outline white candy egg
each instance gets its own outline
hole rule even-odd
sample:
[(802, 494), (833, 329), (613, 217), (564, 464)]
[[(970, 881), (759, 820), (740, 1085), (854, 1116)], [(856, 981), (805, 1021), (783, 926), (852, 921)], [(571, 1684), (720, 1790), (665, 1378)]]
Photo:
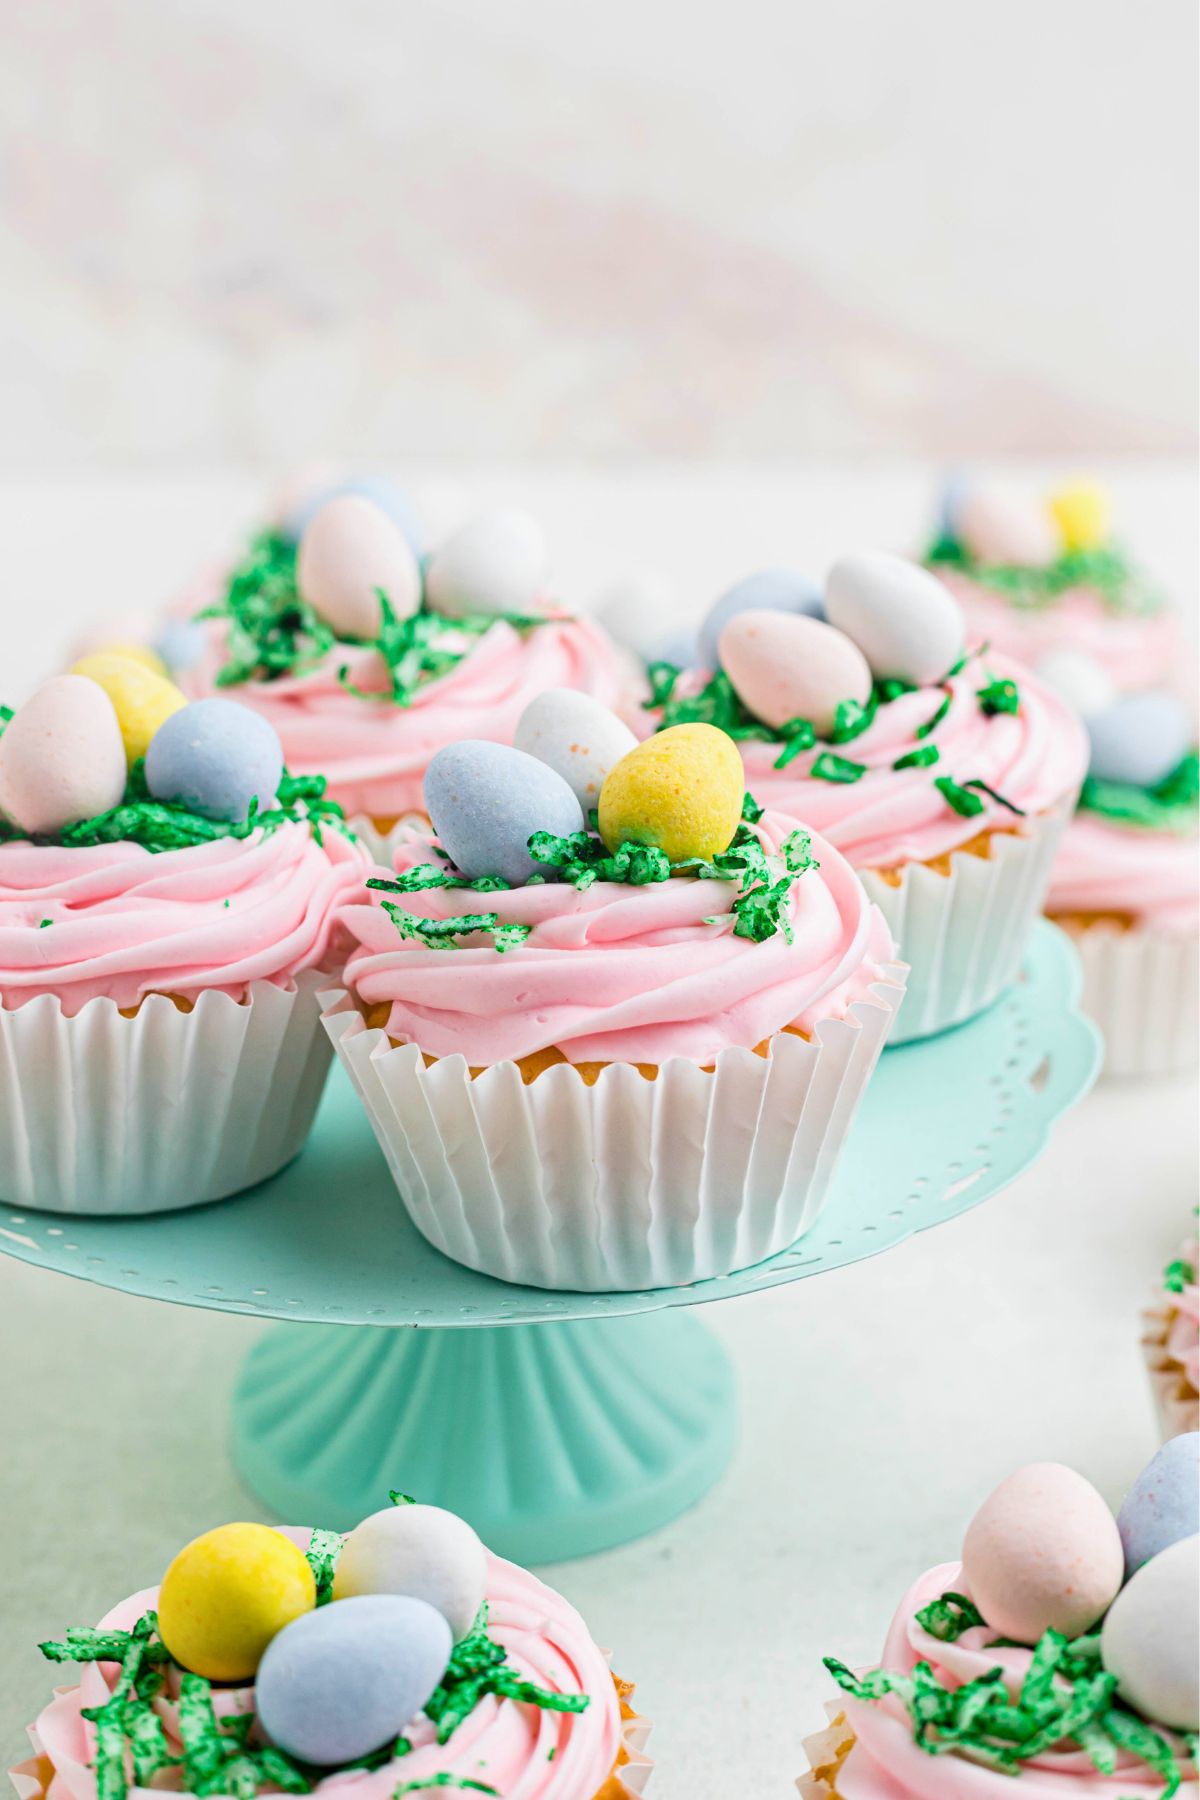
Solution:
[(967, 487), (957, 498), (954, 514), (957, 536), (977, 562), (986, 565), (1044, 567), (1055, 560), (1061, 548), (1061, 536), (1047, 507), (1024, 500), (997, 489), (981, 485)]
[(1082, 718), (1088, 718), (1106, 710), (1117, 699), (1117, 688), (1107, 670), (1094, 658), (1083, 651), (1064, 647), (1048, 653), (1033, 666), (1035, 675)]
[(858, 645), (877, 679), (896, 678), (919, 686), (941, 679), (962, 654), (966, 633), (960, 606), (941, 580), (916, 564), (884, 552), (862, 551), (843, 556), (830, 568), (825, 591), (825, 614), (828, 622)]
[(472, 1528), (455, 1514), (434, 1506), (419, 1504), (400, 1504), (370, 1515), (351, 1531), (338, 1557), (333, 1592), (335, 1601), (362, 1595), (394, 1594), (424, 1600), (444, 1615), (457, 1642), (469, 1633), (486, 1593), (487, 1565), (485, 1548)]
[(672, 619), (679, 615), (672, 585), (664, 576), (652, 571), (630, 572), (601, 591), (593, 600), (590, 610), (613, 638), (645, 661), (652, 661), (664, 653)]
[(304, 531), (297, 555), (297, 584), (301, 595), (342, 639), (371, 639), (378, 635), (382, 621), (379, 591), (384, 593), (398, 618), (411, 615), (419, 606), (421, 594), (420, 571), (404, 533), (377, 505), (358, 495), (342, 494), (320, 507)]
[(514, 747), (545, 763), (566, 781), (579, 801), (585, 815), (598, 806), (600, 790), (610, 769), (638, 744), (635, 735), (613, 712), (591, 696), (570, 689), (554, 688), (539, 693), (524, 710), (515, 729)]
[(1117, 1676), (1120, 1696), (1149, 1720), (1179, 1730), (1196, 1730), (1198, 1719), (1197, 1669), (1200, 1664), (1200, 1537), (1194, 1536), (1178, 1541), (1142, 1566), (1113, 1601), (1101, 1631), (1101, 1653), (1105, 1669)]
[(114, 706), (103, 688), (83, 675), (63, 674), (45, 681), (7, 724), (0, 738), (0, 810), (23, 830), (36, 835), (54, 835), (70, 824), (112, 809), (122, 801), (127, 775), (125, 750)]
[(513, 509), (496, 509), (479, 514), (460, 527), (431, 555), (426, 568), (426, 596), (429, 607), (447, 617), (456, 618), (471, 614), (529, 613), (539, 608), (545, 594), (549, 568), (546, 540), (539, 524), (529, 514)]

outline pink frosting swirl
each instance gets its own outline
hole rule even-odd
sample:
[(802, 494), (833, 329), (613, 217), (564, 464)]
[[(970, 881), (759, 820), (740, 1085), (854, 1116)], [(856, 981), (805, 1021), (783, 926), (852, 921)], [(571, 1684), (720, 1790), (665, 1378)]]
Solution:
[[(218, 690), (214, 681), (222, 662), (220, 629), (215, 630), (213, 654), (180, 683), (193, 699), (219, 691), (259, 711), (278, 731), (288, 768), (295, 774), (321, 773), (327, 777), (329, 796), (341, 804), (349, 816), (396, 817), (423, 809), (422, 779), (433, 754), (445, 745), (469, 737), (511, 743), (519, 716), (533, 697), (549, 687), (577, 688), (617, 711), (630, 711), (638, 679), (629, 659), (593, 620), (559, 615), (523, 633), (499, 620), (480, 639), (470, 639), (447, 621), (447, 646), (474, 645), (450, 672), (421, 686), (406, 708), (390, 703), (383, 664), (376, 651), (339, 644), (311, 671), (268, 682), (249, 682)], [(349, 693), (337, 678), (343, 666), (354, 685), (381, 697), (374, 701)]]
[[(317, 1782), (312, 1792), (323, 1800), (389, 1800), (398, 1783), (454, 1774), (488, 1782), (504, 1800), (594, 1800), (614, 1769), (623, 1739), (619, 1702), (606, 1657), (595, 1645), (581, 1617), (560, 1595), (517, 1566), (489, 1554), (487, 1593), (490, 1631), (521, 1676), (556, 1693), (589, 1695), (589, 1705), (581, 1714), (557, 1713), (490, 1695), (477, 1706), (444, 1746), (438, 1746), (434, 1727), (422, 1714), (407, 1732), (413, 1750), (375, 1770), (332, 1773)], [(112, 1663), (85, 1664), (81, 1684), (60, 1694), (37, 1718), (36, 1737), (54, 1769), (47, 1800), (96, 1800), (94, 1725), (82, 1717), (83, 1709), (105, 1703), (119, 1670)], [(129, 1629), (144, 1612), (156, 1606), (158, 1589), (150, 1588), (120, 1603), (100, 1623), (100, 1629)], [(254, 1710), (254, 1686), (214, 1689), (214, 1706), (219, 1717)], [(177, 1710), (166, 1694), (155, 1702), (174, 1751), (179, 1749)], [(304, 1548), (310, 1531), (286, 1528), (283, 1533)]]
[[(493, 909), (501, 920), (533, 927), (524, 943), (501, 954), (489, 944), (429, 947), (401, 936), (378, 902), (347, 908), (344, 916), (357, 944), (346, 968), (346, 981), (366, 1004), (391, 1003), (389, 1034), (439, 1058), (460, 1052), (472, 1066), (489, 1065), (556, 1046), (572, 1061), (662, 1062), (677, 1055), (705, 1065), (728, 1046), (752, 1047), (790, 1024), (810, 1032), (820, 1019), (843, 1016), (851, 1003), (864, 997), (894, 952), (889, 933), (846, 862), (828, 843), (814, 837), (811, 850), (820, 863), (795, 881), (787, 908), (793, 942), (780, 933), (760, 943), (732, 934), (733, 884), (684, 876), (641, 887), (601, 881), (582, 891), (558, 882), (482, 894), (462, 889), (433, 888), (400, 898), (405, 909), (434, 919)], [(400, 843), (395, 858), (398, 871), (433, 859), (428, 840), (413, 833)], [(767, 814), (757, 828), (765, 848), (773, 854), (795, 822)]]
[[(928, 739), (917, 735), (946, 697), (941, 687), (921, 688), (880, 707), (870, 728), (835, 752), (866, 767), (869, 773), (852, 783), (833, 783), (808, 773), (825, 744), (801, 755), (780, 771), (774, 767), (780, 745), (751, 740), (741, 743), (748, 785), (759, 803), (806, 821), (859, 868), (890, 869), (912, 861), (928, 861), (957, 848), (984, 830), (1020, 825), (1014, 814), (983, 794), (984, 811), (967, 819), (953, 810), (933, 782), (943, 775), (962, 783), (980, 779), (1028, 814), (1042, 813), (1074, 797), (1086, 771), (1089, 750), (1083, 727), (1066, 705), (1019, 666), (999, 657), (975, 655), (949, 683), (950, 708)], [(992, 678), (1015, 680), (1021, 697), (1018, 714), (984, 714), (976, 693)], [(895, 761), (931, 742), (937, 746), (940, 761), (929, 767), (893, 768)]]
[[(1120, 1752), (1112, 1776), (1101, 1774), (1083, 1751), (1055, 1748), (1021, 1765), (1019, 1778), (992, 1771), (955, 1754), (933, 1756), (915, 1743), (910, 1718), (898, 1697), (871, 1703), (846, 1698), (844, 1709), (857, 1741), (835, 1779), (839, 1800), (1015, 1800), (1157, 1800), (1161, 1800), (1163, 1782), (1136, 1757)], [(956, 1688), (1001, 1666), (1010, 1692), (1015, 1696), (1033, 1655), (1029, 1649), (988, 1647), (995, 1634), (988, 1626), (969, 1629), (954, 1643), (943, 1643), (924, 1630), (914, 1615), (945, 1591), (966, 1592), (960, 1564), (944, 1564), (925, 1573), (906, 1594), (891, 1624), (881, 1665), (894, 1673), (910, 1675), (918, 1661), (927, 1661), (943, 1684)], [(1200, 1800), (1200, 1788), (1193, 1776), (1181, 1785), (1176, 1800)]]
[(1121, 824), (1093, 813), (1079, 812), (1070, 823), (1056, 857), (1046, 909), (1050, 913), (1113, 912), (1127, 914), (1146, 925), (1171, 934), (1194, 934), (1200, 924), (1200, 844), (1197, 837)]
[(989, 644), (995, 652), (1033, 664), (1062, 649), (1085, 652), (1106, 670), (1120, 691), (1135, 691), (1171, 683), (1185, 658), (1182, 630), (1177, 614), (1169, 608), (1143, 614), (1115, 612), (1094, 589), (1074, 588), (1043, 607), (1021, 607), (967, 576), (942, 565), (935, 572), (961, 603), (972, 639)]
[(367, 858), (358, 843), (328, 827), (319, 845), (306, 824), (289, 823), (243, 840), (221, 839), (193, 847), (154, 853), (131, 841), (76, 849), (14, 841), (0, 845), (0, 1003), (11, 1010), (42, 995), (55, 995), (69, 1016), (93, 999), (106, 996), (121, 1007), (133, 1007), (150, 991), (163, 991), (191, 999), (210, 988), (240, 999), (256, 979), (285, 984), (299, 971), (325, 963), (341, 941), (337, 910), (362, 884)]

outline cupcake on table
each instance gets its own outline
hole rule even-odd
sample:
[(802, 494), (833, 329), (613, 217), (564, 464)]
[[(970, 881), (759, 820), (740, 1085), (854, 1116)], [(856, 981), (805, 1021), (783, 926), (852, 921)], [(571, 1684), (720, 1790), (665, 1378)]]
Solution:
[(437, 750), (467, 734), (510, 744), (520, 712), (537, 692), (552, 685), (576, 688), (615, 708), (632, 707), (639, 677), (632, 662), (593, 621), (572, 615), (552, 595), (546, 541), (537, 522), (519, 511), (495, 510), (475, 516), (427, 553), (411, 506), (400, 489), (376, 476), (311, 492), (262, 533), (200, 612), (214, 623), (205, 654), (179, 677), (192, 696), (227, 693), (262, 713), (279, 735), (290, 768), (300, 775), (321, 771), (352, 824), (379, 850), (399, 820), (420, 810), (423, 773)]
[(827, 1707), (830, 1726), (805, 1742), (810, 1769), (797, 1783), (804, 1800), (1022, 1800), (1197, 1800), (1196, 1730), (1200, 1673), (1200, 1556), (1197, 1439), (1195, 1434), (1169, 1443), (1138, 1476), (1116, 1519), (1087, 1480), (1062, 1464), (1032, 1464), (1014, 1473), (990, 1496), (968, 1527), (960, 1558), (920, 1575), (899, 1605), (878, 1665), (854, 1672), (834, 1656), (824, 1662), (842, 1694)]
[(973, 639), (1029, 664), (1037, 673), (1063, 655), (1070, 663), (1081, 652), (1101, 667), (1117, 690), (1138, 690), (1158, 684), (1177, 668), (1184, 651), (1178, 618), (1157, 585), (1141, 570), (1113, 536), (1109, 496), (1098, 483), (1079, 479), (1036, 499), (1023, 498), (996, 486), (960, 477), (946, 485), (937, 533), (923, 560), (959, 597)]
[(537, 697), (518, 723), (514, 748), (469, 739), (441, 750), (430, 765), (423, 792), (432, 827), (401, 836), (392, 865), (369, 880), (369, 902), (344, 910), (355, 945), (325, 1023), (365, 1105), (416, 1227), (445, 1255), (506, 1280), (589, 1291), (683, 1284), (748, 1266), (788, 1246), (816, 1220), (836, 1158), (903, 994), (889, 931), (835, 847), (748, 796), (737, 744), (710, 724), (689, 724), (637, 744), (621, 721), (590, 698), (561, 689)]
[(271, 1175), (303, 1147), (330, 1059), (315, 995), (340, 967), (339, 907), (362, 886), (366, 860), (317, 778), (289, 774), (275, 730), (257, 714), (225, 698), (192, 703), (142, 656), (99, 652), (43, 684), (19, 710), (0, 709), (0, 1193), (7, 1203), (65, 1212), (136, 1213), (179, 1208), (225, 1196)]
[(1200, 1244), (1194, 1237), (1185, 1242), (1163, 1271), (1159, 1285), (1143, 1317), (1143, 1351), (1151, 1383), (1161, 1431), (1164, 1439), (1200, 1428)]
[(396, 1494), (391, 1507), (362, 1521), (350, 1534), (239, 1523), (215, 1528), (181, 1549), (160, 1584), (119, 1603), (95, 1628), (77, 1628), (40, 1648), (51, 1663), (81, 1665), (80, 1684), (59, 1690), (29, 1732), (35, 1756), (11, 1773), (20, 1800), (117, 1800), (155, 1787), (191, 1796), (289, 1794), (385, 1800), (446, 1790), (513, 1800), (629, 1800), (642, 1792), (651, 1765), (642, 1750), (648, 1731), (574, 1608), (525, 1570), (489, 1554), (464, 1520)]
[(822, 592), (785, 571), (767, 571), (741, 582), (716, 602), (698, 637), (702, 668), (686, 673), (669, 664), (651, 665), (652, 712), (659, 729), (702, 720), (723, 728), (740, 743), (751, 791), (762, 804), (803, 820), (848, 858), (886, 919), (911, 974), (893, 1042), (924, 1037), (974, 1016), (998, 997), (1014, 978), (1086, 769), (1087, 741), (1077, 718), (1059, 696), (1015, 662), (973, 642), (956, 599), (934, 574), (884, 552), (857, 552), (834, 563)]

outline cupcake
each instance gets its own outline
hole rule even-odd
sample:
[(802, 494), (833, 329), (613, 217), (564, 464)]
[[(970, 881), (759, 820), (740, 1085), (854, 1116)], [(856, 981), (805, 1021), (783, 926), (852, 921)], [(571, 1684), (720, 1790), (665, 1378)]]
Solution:
[(223, 1197), (273, 1174), (303, 1147), (330, 1060), (315, 993), (340, 967), (339, 906), (361, 887), (366, 859), (316, 779), (289, 775), (274, 731), (257, 715), (225, 698), (193, 703), (141, 662), (103, 653), (46, 682), (14, 715), (5, 708), (0, 739), (0, 1194), (11, 1204), (62, 1212), (135, 1213), (175, 1209)]
[(642, 1792), (651, 1765), (642, 1751), (649, 1727), (632, 1712), (630, 1684), (617, 1680), (573, 1607), (525, 1570), (488, 1553), (468, 1525), (451, 1513), (393, 1496), (398, 1504), (365, 1520), (349, 1534), (239, 1523), (209, 1531), (179, 1552), (160, 1583), (121, 1602), (93, 1629), (76, 1629), (40, 1647), (49, 1661), (81, 1665), (79, 1685), (60, 1689), (29, 1731), (35, 1756), (11, 1772), (19, 1800), (119, 1800), (154, 1787), (192, 1796), (227, 1794), (246, 1800), (261, 1792), (387, 1800), (449, 1789), (506, 1800), (629, 1800)]
[(915, 566), (878, 552), (845, 556), (831, 568), (823, 599), (797, 580), (765, 590), (761, 575), (721, 597), (700, 635), (701, 649), (715, 664), (687, 675), (668, 665), (651, 666), (654, 716), (660, 728), (703, 719), (725, 729), (740, 742), (750, 789), (761, 804), (803, 820), (850, 860), (893, 933), (900, 958), (910, 966), (907, 995), (891, 1041), (905, 1042), (966, 1021), (996, 999), (1014, 978), (1086, 767), (1087, 745), (1081, 726), (1065, 702), (1009, 659), (967, 644), (961, 611), (940, 580)]
[(1198, 1800), (1196, 1751), (1200, 1557), (1196, 1440), (1177, 1439), (1140, 1474), (1116, 1519), (1095, 1489), (1073, 1470), (1057, 1464), (1032, 1464), (1009, 1477), (984, 1504), (966, 1532), (960, 1561), (943, 1564), (920, 1576), (904, 1597), (888, 1632), (880, 1664), (855, 1672), (832, 1656), (824, 1661), (842, 1696), (828, 1707), (830, 1725), (805, 1743), (810, 1768), (797, 1784), (805, 1800), (1018, 1800), (1167, 1800)]
[(985, 484), (957, 480), (947, 485), (937, 534), (923, 560), (959, 597), (973, 640), (989, 643), (995, 652), (1015, 657), (1041, 673), (1043, 664), (1070, 672), (1084, 657), (1117, 691), (1136, 690), (1159, 683), (1177, 668), (1184, 650), (1178, 619), (1158, 588), (1113, 538), (1108, 497), (1094, 482), (1080, 481), (1066, 485), (1039, 502), (1027, 502)]
[(589, 1291), (685, 1284), (748, 1266), (788, 1246), (815, 1222), (843, 1141), (903, 992), (887, 928), (846, 862), (830, 844), (745, 796), (741, 756), (726, 734), (703, 724), (661, 734), (619, 756), (621, 723), (578, 694), (535, 703), (540, 728), (517, 730), (531, 751), (468, 741), (444, 749), (431, 763), (424, 788), (432, 831), (402, 836), (391, 867), (369, 880), (369, 902), (344, 911), (354, 942), (341, 991), (329, 996), (325, 1022), (369, 1114), (415, 1224), (440, 1251), (469, 1266), (510, 1281)]
[(1143, 1315), (1143, 1351), (1151, 1382), (1161, 1431), (1164, 1438), (1200, 1429), (1200, 1288), (1196, 1285), (1200, 1268), (1200, 1244), (1194, 1238), (1182, 1245), (1179, 1254), (1168, 1263), (1151, 1303)]
[(260, 712), (278, 732), (290, 768), (301, 776), (320, 770), (351, 822), (381, 855), (395, 823), (420, 810), (423, 774), (436, 750), (468, 734), (511, 744), (517, 719), (530, 699), (544, 688), (565, 687), (590, 693), (608, 706), (634, 708), (638, 677), (633, 661), (592, 621), (572, 615), (549, 597), (546, 545), (539, 526), (522, 512), (492, 511), (471, 519), (421, 561), (410, 540), (413, 529), (397, 489), (378, 481), (368, 488), (334, 489), (261, 534), (200, 612), (213, 622), (207, 653), (179, 678), (193, 697), (227, 692)]

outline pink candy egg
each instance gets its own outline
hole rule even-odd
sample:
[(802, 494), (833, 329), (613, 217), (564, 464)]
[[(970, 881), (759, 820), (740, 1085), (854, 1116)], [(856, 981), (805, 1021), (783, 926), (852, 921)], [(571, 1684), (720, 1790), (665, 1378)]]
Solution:
[(1099, 1621), (1120, 1589), (1125, 1561), (1114, 1515), (1100, 1494), (1082, 1476), (1062, 1464), (1034, 1463), (1016, 1471), (997, 1487), (972, 1520), (963, 1542), (963, 1576), (968, 1591), (990, 1627), (1000, 1635), (1031, 1646), (1051, 1627), (1074, 1639)]
[(955, 528), (960, 539), (978, 563), (1042, 568), (1055, 560), (1061, 548), (1061, 537), (1046, 507), (1009, 495), (999, 490), (981, 486), (969, 488), (955, 508)]
[(66, 674), (49, 678), (14, 715), (0, 737), (0, 810), (26, 832), (51, 836), (77, 821), (110, 810), (122, 801), (126, 783), (126, 756), (116, 713), (108, 695), (97, 683), (79, 675)]
[(761, 610), (736, 614), (721, 632), (718, 644), (720, 662), (745, 706), (767, 725), (777, 728), (798, 717), (810, 720), (819, 735), (826, 736), (834, 726), (838, 702), (850, 699), (864, 705), (871, 694), (873, 677), (859, 648), (841, 632), (809, 616)]
[(384, 593), (398, 618), (415, 613), (421, 598), (421, 574), (406, 537), (382, 509), (361, 496), (345, 494), (330, 500), (315, 513), (300, 541), (297, 562), (297, 584), (301, 595), (342, 639), (371, 639), (378, 635), (382, 620), (379, 591)]

